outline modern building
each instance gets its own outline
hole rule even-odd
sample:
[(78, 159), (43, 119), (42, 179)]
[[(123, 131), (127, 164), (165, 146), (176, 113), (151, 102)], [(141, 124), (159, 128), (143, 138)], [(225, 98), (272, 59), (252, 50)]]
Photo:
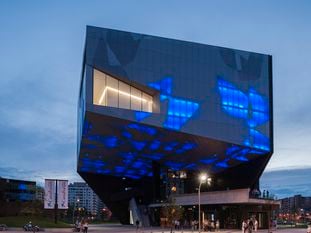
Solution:
[(2, 178), (0, 176), (0, 201), (1, 199), (6, 202), (11, 202), (20, 201), (22, 202), (27, 201), (31, 201), (35, 200), (36, 194), (36, 182), (30, 181), (19, 180)]
[(36, 188), (35, 199), (43, 203), (44, 201), (44, 197), (45, 193), (44, 192), (44, 188), (40, 186), (36, 186)]
[(85, 208), (85, 210), (95, 216), (100, 214), (100, 210), (101, 212), (104, 207), (103, 203), (90, 187), (89, 185), (84, 182), (75, 182), (68, 185), (68, 202), (69, 206), (71, 206), (75, 208)]
[(178, 205), (185, 207), (187, 220), (198, 217), (197, 199), (198, 175), (206, 171), (212, 180), (210, 185), (203, 184), (201, 190), (202, 218), (219, 219), (222, 227), (239, 227), (243, 218), (255, 215), (260, 219), (260, 228), (268, 225), (270, 211), (279, 204), (272, 200), (259, 199), (260, 194), (259, 179), (273, 153), (272, 57), (268, 55), (190, 42), (134, 33), (88, 26), (87, 29), (80, 88), (78, 112), (78, 143), (77, 147), (78, 163), (77, 171), (122, 223), (127, 224), (138, 218), (145, 225), (160, 224), (162, 206), (172, 197)]
[(292, 214), (304, 212), (311, 212), (311, 197), (304, 197), (301, 195), (294, 195), (294, 196), (281, 199), (279, 200), (281, 201), (280, 212), (282, 214)]

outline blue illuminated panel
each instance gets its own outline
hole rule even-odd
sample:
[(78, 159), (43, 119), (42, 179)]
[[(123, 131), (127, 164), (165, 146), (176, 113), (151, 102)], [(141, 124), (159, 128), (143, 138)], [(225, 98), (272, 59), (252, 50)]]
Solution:
[(218, 78), (218, 87), (221, 98), (222, 107), (225, 112), (235, 118), (240, 118), (244, 120), (245, 124), (248, 128), (249, 133), (248, 137), (244, 139), (244, 145), (267, 151), (271, 150), (270, 149), (270, 145), (268, 137), (261, 133), (256, 127), (265, 124), (269, 121), (269, 113), (268, 102), (263, 96), (256, 92), (253, 88), (249, 89), (248, 93), (242, 91), (236, 88), (232, 83), (228, 82), (221, 78)]
[[(227, 146), (225, 153), (221, 153), (201, 155), (196, 160), (195, 157), (203, 151), (208, 151), (208, 147), (203, 148), (193, 140), (181, 140), (172, 136), (166, 135), (157, 128), (139, 123), (129, 123), (117, 129), (113, 127), (115, 136), (105, 135), (96, 135), (92, 134), (92, 130), (86, 131), (84, 137), (88, 143), (82, 145), (82, 148), (86, 148), (90, 153), (83, 154), (80, 160), (80, 170), (86, 172), (93, 172), (104, 175), (110, 175), (135, 179), (139, 179), (145, 176), (152, 176), (152, 161), (156, 161), (160, 163), (174, 171), (183, 170), (196, 170), (203, 166), (208, 166), (212, 172), (217, 172), (226, 169), (236, 164), (248, 162), (252, 158), (257, 156), (264, 155), (263, 151), (235, 145)], [(263, 143), (262, 138), (258, 136), (256, 130), (251, 130), (252, 134), (256, 139), (261, 138), (254, 142), (254, 147)], [(97, 154), (98, 148), (101, 148), (102, 153)], [(109, 123), (105, 127), (110, 128)], [(92, 155), (92, 151), (98, 155)], [(93, 124), (87, 123), (90, 127)]]
[(183, 125), (188, 121), (199, 108), (199, 103), (195, 102), (185, 99), (177, 97), (174, 97), (171, 95), (172, 91), (172, 78), (168, 77), (158, 82), (150, 83), (149, 82), (149, 86), (159, 91), (160, 91), (160, 101), (162, 102), (167, 101), (168, 103), (165, 122), (163, 123), (163, 127), (176, 130), (180, 130)]

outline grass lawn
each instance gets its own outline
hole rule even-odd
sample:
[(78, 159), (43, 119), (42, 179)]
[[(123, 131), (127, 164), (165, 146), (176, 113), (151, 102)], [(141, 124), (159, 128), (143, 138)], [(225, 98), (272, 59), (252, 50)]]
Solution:
[(64, 228), (71, 227), (71, 225), (70, 224), (59, 221), (58, 220), (58, 224), (56, 224), (54, 223), (54, 219), (42, 217), (24, 216), (12, 216), (10, 217), (0, 217), (0, 224), (5, 224), (9, 227), (22, 227), (27, 223), (30, 221), (35, 225), (37, 225), (41, 228)]

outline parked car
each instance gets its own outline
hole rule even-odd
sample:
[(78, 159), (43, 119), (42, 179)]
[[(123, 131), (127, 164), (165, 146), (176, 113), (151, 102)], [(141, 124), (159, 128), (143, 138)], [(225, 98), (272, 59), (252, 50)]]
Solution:
[(8, 226), (4, 224), (0, 224), (0, 231), (5, 231), (9, 228), (6, 227)]

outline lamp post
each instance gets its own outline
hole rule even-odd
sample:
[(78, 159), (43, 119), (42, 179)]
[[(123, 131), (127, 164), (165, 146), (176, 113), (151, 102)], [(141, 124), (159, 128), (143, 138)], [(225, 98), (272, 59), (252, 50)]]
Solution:
[(198, 213), (199, 211), (198, 215), (199, 229), (198, 228), (199, 232), (200, 233), (201, 231), (201, 198), (200, 194), (201, 186), (204, 182), (207, 182), (209, 185), (211, 181), (211, 178), (206, 175), (208, 174), (202, 173), (199, 177), (199, 182), (200, 180), (198, 191)]
[(76, 207), (77, 207), (80, 200), (81, 199), (77, 198), (75, 204), (74, 203), (73, 214), (73, 224), (75, 224), (75, 221), (74, 220)]

